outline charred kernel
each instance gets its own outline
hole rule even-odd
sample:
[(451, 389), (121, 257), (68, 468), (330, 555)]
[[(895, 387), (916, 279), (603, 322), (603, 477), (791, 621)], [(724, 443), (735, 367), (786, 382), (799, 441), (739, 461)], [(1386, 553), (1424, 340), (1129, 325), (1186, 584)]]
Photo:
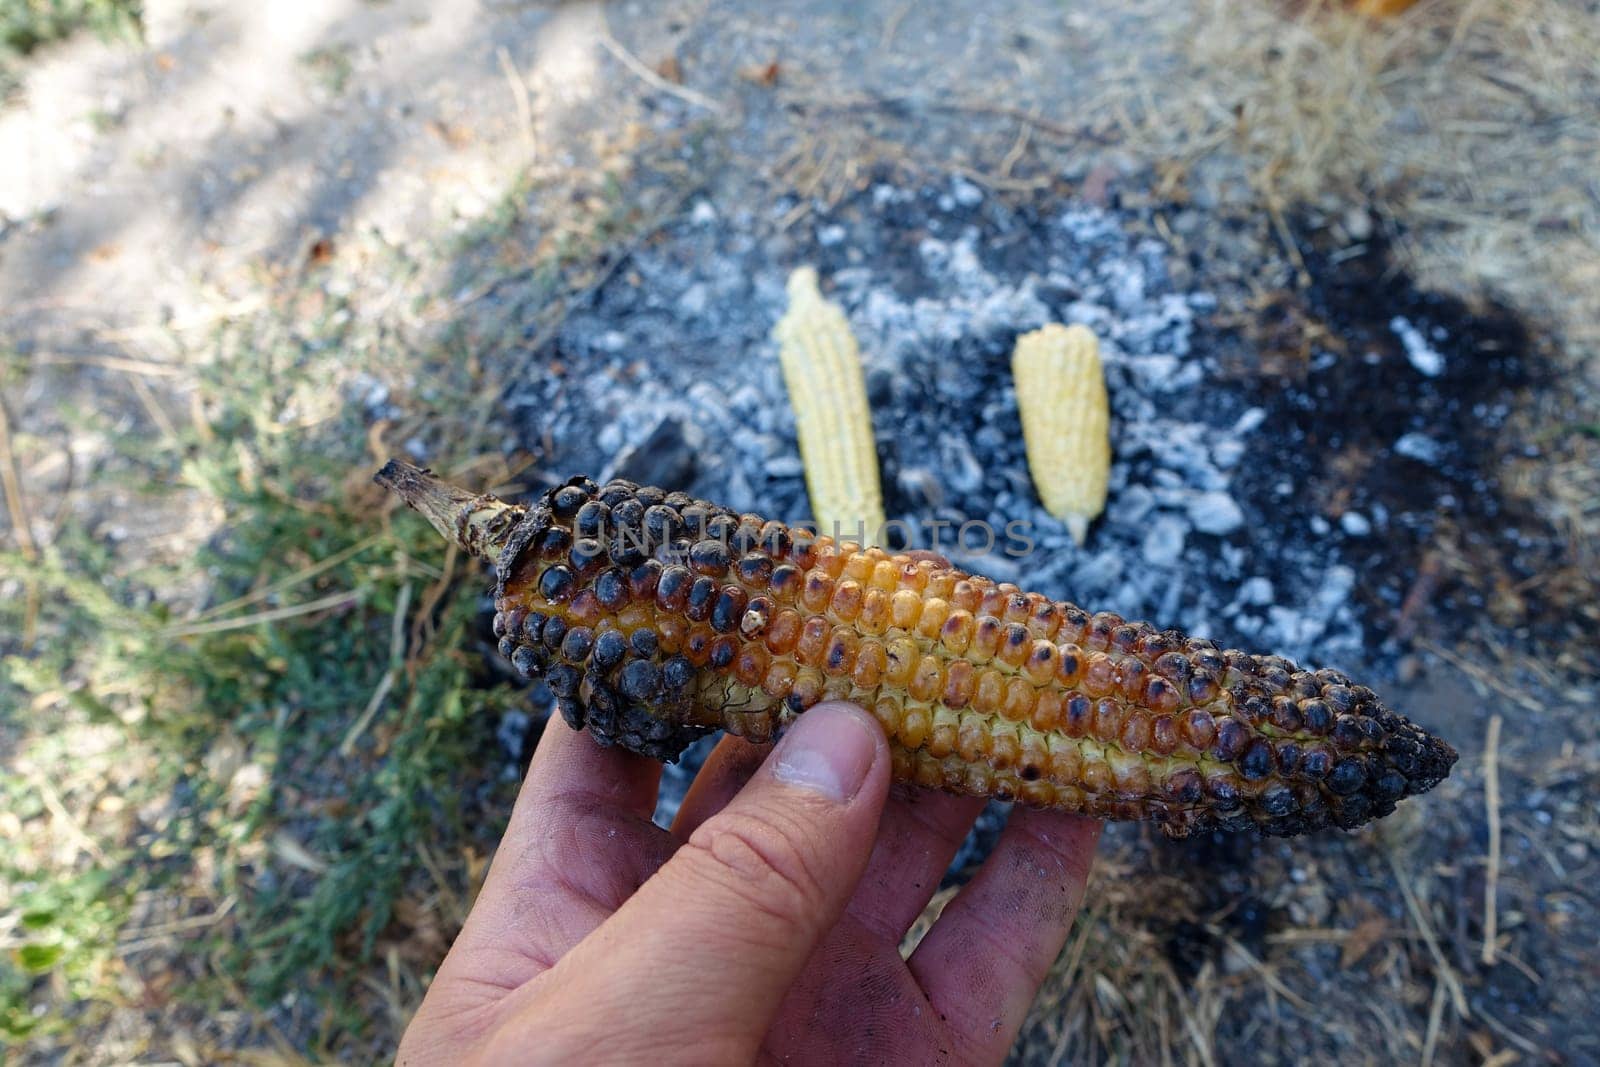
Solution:
[(1242, 792), (1237, 779), (1232, 775), (1224, 773), (1212, 776), (1206, 780), (1206, 790), (1220, 811), (1229, 811), (1235, 809), (1242, 803)]
[(1085, 694), (1073, 693), (1066, 700), (1063, 728), (1069, 737), (1087, 737), (1092, 728), (1094, 721), (1094, 704)]
[(691, 588), (695, 580), (693, 574), (685, 567), (675, 564), (667, 566), (663, 569), (657, 582), (656, 601), (663, 611), (678, 613), (683, 611)]
[(1055, 675), (1059, 662), (1060, 654), (1055, 645), (1044, 639), (1034, 639), (1022, 668), (1029, 681), (1038, 686), (1048, 685)]
[(689, 566), (702, 575), (713, 577), (721, 577), (726, 571), (730, 563), (728, 547), (721, 541), (707, 538), (694, 543), (689, 552)]
[(862, 642), (851, 677), (853, 685), (863, 690), (877, 688), (881, 683), (887, 664), (887, 657), (882, 645), (874, 641)]
[(555, 490), (550, 496), (550, 505), (553, 515), (560, 519), (568, 519), (575, 515), (584, 503), (588, 502), (590, 494), (580, 485), (568, 485)]
[(575, 666), (563, 663), (558, 663), (549, 668), (545, 675), (546, 684), (558, 698), (573, 698), (577, 695), (582, 679), (582, 672)]
[(893, 594), (890, 601), (890, 614), (891, 624), (896, 627), (909, 630), (915, 627), (919, 619), (922, 606), (922, 599), (914, 590), (900, 589)]
[(663, 567), (658, 560), (648, 559), (635, 566), (628, 574), (628, 591), (635, 600), (650, 600), (654, 598), (657, 586)]
[(602, 538), (609, 532), (610, 509), (598, 500), (589, 500), (579, 509), (574, 520), (574, 528), (579, 536), (590, 538)]
[(708, 659), (708, 663), (711, 668), (718, 670), (723, 670), (733, 665), (738, 649), (738, 642), (730, 636), (722, 636), (712, 640)]
[(956, 609), (947, 616), (940, 628), (938, 639), (943, 647), (953, 655), (958, 656), (964, 654), (971, 642), (976, 624), (971, 614), (962, 609)]
[(1179, 722), (1180, 737), (1197, 751), (1204, 751), (1209, 748), (1216, 735), (1215, 722), (1211, 714), (1201, 709), (1195, 708), (1183, 713)]
[(596, 636), (592, 655), (593, 663), (599, 668), (608, 669), (621, 662), (627, 652), (627, 643), (621, 632), (613, 629), (604, 631)]
[(635, 498), (639, 488), (637, 484), (625, 479), (616, 478), (609, 481), (602, 487), (598, 488), (598, 498), (610, 506), (614, 507), (623, 501)]
[(515, 648), (510, 657), (513, 666), (523, 677), (530, 677), (544, 668), (548, 663), (548, 657), (542, 650), (526, 645), (522, 645)]
[(559, 616), (552, 616), (547, 621), (542, 632), (542, 639), (544, 646), (552, 651), (558, 650), (566, 634), (568, 627), (567, 621)]
[(641, 629), (633, 632), (630, 636), (630, 644), (636, 655), (647, 658), (655, 657), (659, 649), (659, 642), (656, 634), (648, 629)]
[(1390, 770), (1378, 778), (1373, 785), (1373, 793), (1382, 800), (1398, 800), (1403, 796), (1406, 790), (1406, 779), (1401, 773), (1395, 770)]
[(1218, 698), (1222, 691), (1216, 674), (1207, 668), (1199, 667), (1194, 670), (1187, 683), (1187, 692), (1190, 703), (1197, 705), (1210, 703)]
[(497, 638), (505, 636), (510, 628), (507, 625), (506, 613), (501, 612), (497, 612), (493, 618), (491, 627), (493, 635)]
[(1013, 668), (1020, 669), (1032, 650), (1032, 637), (1027, 628), (1019, 623), (1006, 623), (1004, 629), (1001, 644), (998, 654), (999, 661)]
[(569, 531), (561, 527), (552, 527), (544, 532), (539, 538), (535, 546), (536, 553), (542, 558), (549, 559), (558, 558), (566, 553), (572, 544), (573, 538)]
[(803, 620), (799, 613), (789, 609), (782, 609), (775, 615), (766, 629), (765, 638), (767, 647), (774, 655), (786, 655), (793, 652), (801, 634)]
[(1275, 728), (1286, 733), (1299, 733), (1303, 727), (1304, 723), (1299, 707), (1292, 698), (1280, 696), (1272, 699), (1270, 721)]
[(993, 616), (985, 615), (976, 618), (970, 646), (973, 656), (982, 663), (994, 660), (998, 655), (1005, 636), (1005, 625)]
[(1293, 789), (1285, 783), (1274, 783), (1266, 788), (1260, 795), (1259, 802), (1262, 811), (1271, 816), (1284, 816), (1296, 808), (1296, 799)]
[(1328, 778), (1328, 786), (1334, 793), (1345, 796), (1358, 792), (1366, 782), (1366, 770), (1359, 759), (1344, 759), (1335, 764)]
[(657, 504), (646, 508), (643, 518), (643, 529), (653, 548), (665, 544), (682, 535), (682, 522), (678, 512), (673, 508), (663, 504)]
[(558, 604), (566, 602), (573, 594), (576, 588), (576, 578), (570, 569), (560, 564), (556, 564), (547, 568), (540, 577), (539, 590), (541, 597), (547, 601)]
[(908, 686), (908, 692), (912, 699), (922, 702), (934, 701), (944, 686), (943, 670), (940, 660), (930, 654), (920, 660)]
[(1163, 792), (1167, 799), (1173, 803), (1186, 806), (1198, 803), (1204, 795), (1204, 783), (1197, 771), (1185, 768), (1169, 774), (1163, 784)]
[(652, 630), (660, 649), (670, 654), (678, 651), (682, 648), (689, 629), (689, 623), (680, 617), (667, 615), (653, 621)]
[(684, 613), (690, 620), (698, 622), (707, 620), (711, 612), (712, 605), (718, 591), (718, 586), (715, 580), (710, 577), (702, 575), (694, 580), (685, 601)]
[(861, 610), (863, 599), (863, 590), (858, 581), (846, 579), (837, 583), (829, 605), (830, 612), (841, 622), (854, 623)]
[[(618, 535), (638, 543), (646, 542), (643, 524), (646, 508), (637, 498), (630, 498), (611, 505), (611, 523)], [(654, 548), (653, 544), (645, 547)]]
[(497, 649), (503, 657), (510, 656), (517, 646), (516, 639), (510, 636), (502, 636), (497, 643)]
[(804, 588), (801, 595), (801, 601), (805, 608), (812, 612), (820, 612), (826, 609), (833, 596), (834, 582), (832, 578), (816, 569), (806, 574)]
[(1323, 748), (1310, 748), (1305, 751), (1300, 761), (1300, 772), (1302, 776), (1314, 780), (1319, 780), (1327, 776), (1332, 764), (1331, 755)]
[(804, 574), (797, 568), (787, 564), (780, 564), (774, 568), (772, 575), (767, 584), (770, 592), (775, 598), (786, 601), (793, 600), (800, 591), (804, 583)]
[(742, 588), (734, 585), (723, 586), (718, 593), (711, 609), (710, 620), (714, 629), (726, 633), (734, 631), (739, 625), (748, 603), (748, 596)]
[(569, 662), (581, 663), (587, 660), (594, 644), (594, 632), (586, 627), (571, 627), (562, 641), (560, 655)]
[(774, 563), (770, 557), (761, 553), (751, 553), (742, 556), (737, 565), (737, 570), (740, 580), (751, 586), (764, 586), (771, 578), (775, 569)]
[(981, 604), (988, 587), (985, 581), (981, 587), (978, 581), (962, 578), (955, 578), (950, 584), (950, 590), (947, 597), (954, 605), (975, 615), (981, 615)]
[(684, 690), (694, 681), (695, 668), (685, 656), (675, 655), (666, 660), (661, 667), (661, 685), (666, 690), (675, 692)]
[(1005, 609), (1009, 599), (1009, 593), (997, 585), (986, 584), (979, 587), (981, 595), (977, 607), (971, 609), (975, 615), (989, 615), (1004, 621)]
[(688, 629), (683, 644), (683, 653), (698, 667), (706, 666), (709, 661), (712, 643), (716, 635), (707, 625), (701, 624)]
[(859, 646), (858, 638), (852, 630), (839, 626), (830, 634), (823, 656), (822, 668), (830, 675), (846, 675), (853, 669)]
[(1274, 755), (1270, 743), (1263, 739), (1257, 739), (1247, 748), (1239, 762), (1240, 773), (1248, 781), (1260, 780), (1272, 773), (1274, 766)]
[(1331, 733), (1331, 739), (1337, 748), (1348, 751), (1358, 748), (1365, 741), (1365, 735), (1358, 719), (1350, 715), (1341, 715), (1334, 723)]
[(661, 682), (661, 673), (654, 663), (644, 659), (636, 659), (628, 662), (622, 669), (618, 677), (618, 688), (621, 695), (631, 700), (642, 702), (648, 702), (656, 696)]
[(1081, 682), (1086, 665), (1086, 660), (1082, 651), (1075, 644), (1058, 645), (1060, 657), (1055, 676), (1056, 683), (1065, 688), (1074, 688)]
[(1104, 742), (1112, 742), (1118, 738), (1124, 717), (1124, 708), (1120, 701), (1109, 698), (1103, 698), (1095, 702), (1092, 733), (1097, 739)]
[(1292, 741), (1284, 741), (1277, 746), (1276, 752), (1278, 771), (1286, 777), (1295, 776), (1299, 771), (1304, 751), (1300, 745)]
[(1102, 653), (1092, 653), (1086, 666), (1080, 686), (1087, 695), (1097, 698), (1109, 695), (1117, 685), (1117, 671), (1115, 663), (1107, 656)]
[(527, 641), (538, 643), (540, 640), (547, 616), (536, 612), (530, 612), (523, 621), (522, 628), (522, 634)]
[(1357, 701), (1353, 690), (1344, 684), (1325, 685), (1320, 694), (1321, 700), (1325, 702), (1333, 713), (1343, 713), (1352, 710), (1355, 706)]
[(760, 543), (761, 520), (757, 516), (746, 515), (740, 517), (739, 524), (730, 537), (728, 544), (733, 553), (742, 557), (756, 549)]
[(594, 593), (600, 605), (608, 611), (617, 611), (627, 605), (630, 599), (629, 584), (619, 569), (613, 568), (601, 573), (596, 579), (594, 585)]
[(831, 633), (831, 625), (825, 617), (814, 616), (805, 620), (795, 650), (795, 656), (802, 663), (808, 666), (819, 667), (822, 663)]
[(1231, 762), (1241, 756), (1251, 739), (1250, 731), (1238, 721), (1231, 718), (1224, 718), (1216, 724), (1216, 734), (1212, 749), (1213, 757), (1222, 762)]
[(1172, 683), (1164, 677), (1152, 676), (1145, 680), (1139, 702), (1153, 711), (1159, 713), (1170, 713), (1177, 710), (1181, 703), (1178, 691)]

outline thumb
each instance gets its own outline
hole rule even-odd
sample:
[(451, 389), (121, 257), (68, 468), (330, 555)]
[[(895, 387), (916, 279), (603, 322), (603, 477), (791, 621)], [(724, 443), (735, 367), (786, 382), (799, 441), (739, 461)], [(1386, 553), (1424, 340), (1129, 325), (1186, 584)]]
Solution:
[(637, 1049), (620, 1049), (608, 1038), (609, 1051), (620, 1061), (674, 1047), (665, 1037), (682, 1038), (702, 1062), (747, 1061), (756, 1051), (784, 996), (813, 951), (842, 915), (870, 856), (891, 773), (888, 747), (878, 723), (858, 706), (824, 702), (801, 715), (754, 776), (728, 806), (698, 827), (687, 842), (621, 909), (563, 959), (550, 976), (590, 1019), (628, 1020), (621, 1028), (649, 1043)]

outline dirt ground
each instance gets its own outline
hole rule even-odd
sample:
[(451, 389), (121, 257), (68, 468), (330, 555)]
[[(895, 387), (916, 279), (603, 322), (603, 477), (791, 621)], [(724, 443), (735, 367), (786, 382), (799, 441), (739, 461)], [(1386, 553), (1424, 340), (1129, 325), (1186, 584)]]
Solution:
[[(1232, 837), (1169, 845), (1139, 827), (1113, 828), (1082, 920), (1015, 1053), (1016, 1063), (1119, 1062), (1600, 1062), (1593, 1017), (1600, 742), (1591, 711), (1600, 674), (1600, 331), (1600, 13), (1592, 3), (1426, 2), (1399, 20), (1370, 23), (1318, 5), (1024, 2), (999, 15), (958, 2), (830, 4), (776, 10), (741, 2), (574, 4), (342, 1), (317, 5), (147, 2), (141, 44), (75, 38), (29, 58), (21, 90), (0, 109), (0, 393), (9, 557), (0, 593), (12, 610), (0, 742), (11, 812), (0, 937), (17, 962), (0, 983), (23, 1017), (65, 1021), (23, 1032), (19, 1059), (51, 1063), (366, 1060), (389, 1053), (472, 888), (542, 702), (504, 694), (462, 593), (461, 669), (488, 710), (442, 781), (463, 783), (472, 836), (424, 842), (364, 941), (351, 914), (315, 929), (364, 1019), (352, 1023), (318, 993), (255, 982), (219, 946), (249, 944), (251, 900), (312, 901), (341, 856), (324, 823), (359, 823), (338, 780), (390, 758), (382, 688), (353, 686), (343, 713), (313, 730), (293, 680), (206, 727), (171, 788), (118, 746), (164, 699), (103, 678), (122, 661), (94, 665), (29, 573), (58, 567), (106, 589), (105, 614), (154, 612), (188, 642), (244, 596), (264, 672), (294, 677), (293, 627), (352, 594), (334, 585), (290, 602), (265, 564), (238, 581), (205, 554), (238, 548), (241, 485), (304, 503), (313, 533), (379, 508), (351, 479), (320, 496), (281, 471), (297, 441), (360, 474), (376, 453), (403, 452), (487, 483), (523, 485), (665, 447), (682, 451), (686, 485), (769, 509), (801, 506), (791, 427), (757, 363), (720, 379), (721, 348), (759, 354), (787, 267), (817, 261), (837, 283), (864, 344), (910, 351), (883, 381), (960, 361), (997, 396), (1007, 339), (1030, 309), (1100, 315), (1118, 337), (1120, 469), (1095, 554), (1060, 546), (1048, 590), (1362, 671), (1395, 704), (1457, 745), (1462, 763), (1437, 792), (1363, 833), (1281, 842)], [(82, 970), (24, 960), (38, 887), (92, 870), (149, 827), (179, 823), (213, 778), (223, 822), (202, 822), (178, 882), (143, 883), (97, 934), (62, 934)], [(975, 515), (1029, 508), (1005, 410), (884, 385), (880, 434), (897, 508), (917, 512), (911, 457), (927, 411), (948, 403), (978, 471), (942, 503)], [(400, 551), (397, 603), (362, 594), (379, 644), (415, 664), (452, 574)], [(1136, 431), (1154, 412), (1232, 462), (1181, 465)], [(1220, 531), (1192, 518), (1199, 490), (1235, 501), (1242, 523)], [(1183, 337), (1132, 327), (1166, 299), (1184, 302)], [(971, 342), (918, 353), (933, 313), (961, 323)], [(1196, 371), (1176, 396), (1151, 385), (1152, 358)], [(304, 731), (269, 759), (255, 720)], [(667, 409), (702, 433), (647, 445)], [(1119, 293), (1115, 265), (1146, 264), (1138, 298)], [(239, 353), (265, 353), (261, 383), (243, 381)], [(212, 683), (172, 673), (180, 703)], [(1104, 235), (1074, 258), (1060, 233)], [(460, 377), (482, 413), (446, 391)], [(289, 578), (328, 558), (307, 548)]]

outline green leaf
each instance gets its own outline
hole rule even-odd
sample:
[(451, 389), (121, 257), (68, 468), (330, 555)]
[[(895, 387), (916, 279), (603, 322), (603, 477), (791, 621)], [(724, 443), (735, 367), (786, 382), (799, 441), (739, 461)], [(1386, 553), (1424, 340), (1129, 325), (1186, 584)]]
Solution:
[(18, 951), (18, 958), (21, 965), (28, 972), (38, 974), (50, 970), (59, 960), (63, 954), (63, 947), (59, 945), (45, 945), (32, 944), (22, 946)]

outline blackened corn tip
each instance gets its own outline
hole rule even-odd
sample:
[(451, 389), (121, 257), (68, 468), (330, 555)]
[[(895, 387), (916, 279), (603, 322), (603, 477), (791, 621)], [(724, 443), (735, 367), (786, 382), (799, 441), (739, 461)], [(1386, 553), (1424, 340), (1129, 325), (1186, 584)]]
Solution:
[(614, 481), (601, 486), (581, 477), (547, 493), (500, 536), (495, 628), (501, 650), (520, 672), (543, 675), (567, 721), (602, 741), (665, 760), (717, 728), (761, 742), (822, 699), (850, 699), (876, 716), (889, 738), (896, 778), (923, 786), (1118, 819), (1154, 820), (1172, 837), (1221, 827), (1288, 836), (1330, 826), (1351, 828), (1393, 811), (1399, 800), (1431, 789), (1449, 773), (1457, 754), (1336, 670), (1307, 671), (1282, 658), (1249, 654), (966, 574), (945, 563), (846, 544), (683, 496)]

